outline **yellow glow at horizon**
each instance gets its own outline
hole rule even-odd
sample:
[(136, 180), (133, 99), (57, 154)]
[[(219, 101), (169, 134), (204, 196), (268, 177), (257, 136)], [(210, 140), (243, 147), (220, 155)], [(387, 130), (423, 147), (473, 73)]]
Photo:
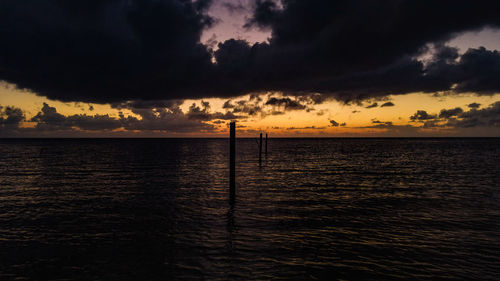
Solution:
[[(328, 101), (319, 105), (314, 105), (314, 110), (309, 112), (304, 110), (288, 111), (284, 115), (251, 116), (247, 119), (238, 120), (240, 124), (246, 126), (241, 135), (245, 135), (245, 130), (261, 130), (284, 136), (297, 134), (297, 132), (312, 135), (329, 135), (333, 136), (345, 133), (370, 132), (375, 129), (362, 129), (358, 128), (374, 125), (371, 120), (375, 119), (384, 122), (392, 122), (396, 125), (412, 124), (408, 118), (418, 110), (424, 110), (431, 114), (438, 114), (440, 110), (461, 107), (465, 111), (469, 110), (467, 105), (474, 102), (480, 103), (482, 108), (486, 107), (493, 103), (500, 100), (500, 94), (489, 96), (478, 96), (474, 94), (450, 95), (437, 97), (430, 94), (415, 93), (406, 95), (392, 96), (387, 98), (396, 105), (391, 107), (380, 107), (385, 101), (377, 101), (379, 107), (368, 109), (363, 107), (371, 103), (365, 102), (364, 106), (348, 105), (335, 101)], [(107, 114), (113, 117), (118, 117), (120, 110), (112, 108), (109, 104), (95, 104), (54, 101), (27, 91), (19, 90), (3, 82), (0, 85), (0, 106), (16, 106), (24, 110), (28, 119), (37, 114), (41, 109), (44, 102), (56, 108), (59, 113), (66, 115), (81, 114), (94, 115), (98, 114), (102, 115)], [(211, 98), (202, 100), (210, 103), (211, 112), (226, 112), (222, 107), (226, 99)], [(182, 111), (187, 112), (192, 103), (201, 106), (201, 100), (186, 100), (181, 106)], [(346, 122), (346, 127), (331, 127), (330, 119), (340, 124)], [(232, 98), (233, 101), (248, 100), (248, 96)], [(222, 133), (226, 131), (226, 127), (223, 123), (219, 127)], [(135, 115), (129, 110), (121, 110), (126, 115)], [(265, 103), (266, 98), (263, 94), (261, 103)], [(88, 109), (90, 105), (94, 108), (93, 112)], [(313, 126), (317, 127), (314, 129), (303, 129)], [(297, 128), (292, 130), (286, 130), (291, 127)], [(322, 116), (317, 114), (323, 112)], [(359, 111), (357, 114), (352, 111)], [(200, 136), (204, 136), (203, 132)]]
[[(0, 106), (14, 106), (23, 109), (28, 119), (34, 116), (40, 111), (43, 106), (43, 103), (47, 103), (50, 106), (56, 108), (58, 113), (65, 115), (83, 114), (92, 115), (105, 115), (107, 114), (113, 117), (118, 117), (120, 111), (127, 115), (133, 114), (129, 110), (118, 110), (113, 108), (108, 104), (83, 103), (81, 102), (63, 102), (55, 100), (51, 100), (45, 97), (37, 95), (29, 91), (16, 89), (11, 85), (4, 82), (0, 82)], [(93, 111), (89, 110), (90, 106), (93, 106)]]

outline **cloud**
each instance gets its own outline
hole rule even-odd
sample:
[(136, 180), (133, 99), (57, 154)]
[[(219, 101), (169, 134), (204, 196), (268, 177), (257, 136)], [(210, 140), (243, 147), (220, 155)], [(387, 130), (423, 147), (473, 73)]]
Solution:
[(426, 112), (427, 111), (422, 110), (418, 110), (414, 115), (410, 116), (410, 120), (413, 121), (421, 121), (428, 120), (436, 118), (436, 115), (431, 115)]
[(237, 1), (231, 0), (233, 1), (224, 1), (222, 4), (222, 6), (230, 12), (230, 14), (244, 14), (248, 12), (250, 8), (247, 2), (249, 1)]
[(463, 112), (463, 109), (459, 107), (452, 109), (445, 109), (441, 110), (440, 115), (439, 113), (439, 118), (448, 118), (459, 115), (460, 114)]
[(121, 0), (99, 1), (80, 0), (64, 1), (42, 0), (26, 0), (21, 4), (15, 0), (0, 1), (0, 34), (2, 41), (0, 48), (0, 79), (14, 83), (20, 88), (27, 88), (53, 99), (68, 101), (110, 102), (139, 99), (182, 98), (199, 91), (193, 82), (202, 82), (212, 66), (210, 52), (199, 41), (202, 31), (212, 25), (212, 20), (205, 12), (211, 2), (204, 0), (193, 1), (175, 0)]
[(210, 131), (214, 131), (216, 127), (212, 125), (195, 118), (194, 119), (185, 114), (178, 108), (171, 109), (159, 108), (155, 109), (144, 109), (132, 111), (135, 113), (140, 115), (141, 119), (130, 116), (126, 117), (124, 116), (120, 116), (120, 121), (122, 122), (124, 130), (134, 131), (138, 130), (143, 131), (161, 131), (179, 133)]
[(472, 109), (472, 110), (459, 114), (457, 119), (450, 119), (446, 125), (449, 126), (464, 128), (479, 127), (500, 127), (500, 101), (499, 101), (492, 104), (486, 108), (479, 110)]
[(441, 90), (449, 90), (456, 93), (462, 93), (473, 92), (482, 95), (491, 95), (500, 92), (500, 82), (497, 78), (500, 74), (500, 53), (496, 50), (491, 51), (481, 47), (476, 49), (472, 48), (468, 49), (464, 54), (460, 56), (457, 49), (444, 46), (439, 46), (433, 62), (429, 64), (426, 70), (426, 75), (429, 80), (438, 81), (447, 84), (452, 84), (449, 88), (444, 88)]
[(232, 112), (228, 112), (224, 113), (219, 112), (211, 113), (210, 110), (210, 103), (202, 101), (202, 109), (194, 103), (190, 106), (188, 111), (186, 115), (189, 119), (196, 120), (204, 121), (219, 120), (233, 120), (247, 118), (246, 116), (236, 115)]
[(289, 127), (285, 129), (287, 130), (323, 130), (327, 128), (324, 126), (307, 126), (305, 127)]
[(235, 107), (231, 102), (231, 100), (226, 100), (228, 101), (225, 101), (223, 105), (223, 109), (230, 109)]
[(387, 102), (383, 104), (379, 107), (391, 107), (395, 106), (394, 103), (391, 102)]
[(179, 106), (184, 102), (181, 100), (142, 100), (138, 100), (126, 101), (114, 103), (111, 104), (111, 107), (119, 109), (126, 109), (124, 108), (133, 109), (141, 109), (164, 108), (170, 108), (168, 109), (180, 107)]
[(268, 0), (255, 0), (255, 4), (253, 14), (253, 16), (249, 18), (247, 22), (244, 26), (247, 28), (251, 28), (252, 26), (256, 26), (262, 29), (266, 29), (275, 22), (278, 18), (279, 9), (276, 1)]
[(486, 50), (483, 46), (477, 49), (469, 49), (465, 54), (460, 57), (460, 62), (455, 65), (451, 68), (457, 72), (455, 81), (458, 85), (453, 89), (458, 92), (474, 92), (487, 95), (500, 92), (500, 81), (498, 78), (500, 74), (500, 54), (497, 50), (493, 51)]
[(405, 136), (417, 136), (421, 134), (421, 127), (415, 126), (409, 124), (399, 125), (393, 124), (393, 122), (387, 121), (380, 121), (376, 119), (372, 119), (372, 125), (357, 127), (355, 128), (366, 129), (374, 129), (383, 131), (390, 135)]
[(424, 128), (435, 128), (439, 127), (458, 128), (465, 128), (482, 127), (486, 128), (491, 127), (500, 127), (500, 102), (495, 102), (485, 108), (479, 110), (474, 108), (468, 111), (464, 111), (460, 108), (448, 109), (442, 109), (439, 115), (432, 115), (420, 110), (409, 118), (413, 121), (419, 121), (424, 123)]
[[(496, 63), (498, 55), (494, 52), (487, 53), (481, 48), (463, 55), (458, 66), (453, 60), (443, 61), (444, 50), (432, 60), (455, 69), (457, 76), (449, 77), (446, 72), (434, 71), (414, 58), (427, 52), (429, 44), (442, 47), (442, 43), (467, 30), (476, 30), (486, 26), (498, 27), (500, 20), (496, 11), (500, 7), (500, 3), (493, 1), (482, 1), (478, 4), (467, 1), (442, 1), (438, 4), (426, 1), (385, 1), (383, 5), (376, 1), (309, 1), (291, 0), (282, 2), (284, 7), (280, 8), (272, 1), (256, 1), (254, 16), (249, 19), (247, 25), (271, 29), (272, 37), (268, 45), (256, 44), (251, 47), (251, 56), (256, 59), (252, 64), (261, 64), (263, 79), (268, 78), (269, 90), (281, 90), (293, 92), (310, 91), (328, 93), (337, 98), (344, 101), (420, 91), (427, 92), (451, 90), (454, 84), (460, 84), (456, 91), (475, 90), (498, 91), (498, 87), (492, 83), (482, 84), (468, 81), (467, 68), (461, 65), (481, 67), (486, 64), (491, 63), (481, 69), (481, 81), (496, 82), (490, 79), (499, 69)], [(275, 73), (272, 69), (279, 69), (280, 73)], [(425, 21), (420, 17), (426, 14)]]
[(477, 109), (482, 105), (478, 103), (473, 102), (475, 103), (468, 104), (467, 106), (472, 109)]
[(265, 104), (268, 105), (279, 107), (283, 107), (285, 111), (290, 110), (301, 110), (306, 108), (307, 107), (299, 102), (300, 101), (290, 99), (289, 97), (280, 98), (270, 97)]
[[(326, 99), (323, 95), (317, 94), (307, 94), (299, 96), (290, 97), (277, 93), (269, 93), (263, 97), (267, 99), (265, 100), (259, 95), (253, 94), (249, 95), (248, 99), (230, 99), (225, 101), (222, 107), (224, 109), (229, 113), (238, 114), (245, 116), (255, 116), (259, 115), (263, 118), (269, 115), (281, 115), (288, 111), (306, 110), (308, 112), (315, 110), (314, 106), (323, 103)], [(316, 114), (323, 115), (325, 110), (321, 110)]]
[[(290, 0), (280, 2), (259, 0), (249, 7), (253, 11), (245, 27), (265, 29), (272, 33), (268, 42), (251, 44), (243, 40), (232, 39), (219, 43), (216, 51), (200, 42), (201, 32), (214, 25), (214, 20), (206, 14), (211, 1), (163, 0), (58, 1), (50, 0), (5, 0), (0, 2), (0, 79), (56, 100), (121, 104), (130, 101), (152, 101), (215, 97), (231, 98), (245, 94), (278, 91), (290, 95), (303, 96), (310, 93), (317, 93), (346, 102), (414, 92), (474, 92), (487, 95), (500, 92), (500, 53), (482, 48), (471, 49), (461, 55), (442, 44), (465, 31), (478, 30), (486, 26), (496, 28), (500, 26), (500, 2), (488, 0), (468, 1), (438, 1), (389, 0), (382, 2), (368, 0), (312, 1)], [(426, 63), (416, 59), (429, 51), (429, 46), (435, 46), (435, 55)], [(235, 12), (244, 8), (237, 5), (224, 5)]]
[(20, 124), (25, 120), (25, 116), (23, 111), (19, 108), (11, 106), (0, 106), (0, 137), (10, 136), (16, 133), (19, 129)]
[[(140, 116), (126, 116), (121, 113), (118, 117), (97, 114), (95, 115), (77, 114), (66, 116), (58, 112), (56, 108), (44, 103), (40, 111), (29, 120), (25, 120), (24, 114), (21, 109), (10, 107), (0, 107), (0, 130), (3, 135), (14, 135), (9, 133), (16, 131), (17, 133), (34, 134), (44, 132), (63, 132), (90, 131), (110, 132), (118, 130), (131, 131), (158, 131), (174, 133), (213, 132), (217, 129), (213, 124), (207, 123), (208, 121), (218, 124), (222, 123), (226, 120), (231, 120), (244, 118), (230, 113), (211, 112), (209, 104), (205, 102), (200, 106), (193, 104), (185, 114), (179, 107), (163, 108), (129, 108), (134, 114)], [(23, 120), (34, 124), (33, 128), (28, 127), (20, 129), (19, 125)]]
[(139, 107), (128, 107), (133, 113), (140, 116), (140, 119), (132, 116), (119, 116), (124, 129), (129, 130), (163, 131), (181, 133), (190, 132), (213, 131), (217, 128), (208, 122), (218, 123), (213, 121), (242, 119), (247, 117), (236, 115), (231, 112), (222, 113), (220, 112), (211, 112), (210, 103), (202, 101), (201, 107), (194, 103), (189, 108), (185, 114), (180, 108), (180, 103), (166, 104), (170, 107)]
[(340, 124), (334, 120), (330, 120), (331, 126), (334, 127), (338, 127)]
[(24, 115), (23, 111), (19, 108), (14, 107), (10, 106), (5, 106), (7, 107), (0, 106), (0, 126), (3, 128), (10, 128), (19, 126), (20, 122), (24, 120)]
[(369, 105), (365, 107), (365, 108), (369, 109), (378, 107), (378, 103), (376, 102), (374, 103)]
[(313, 94), (311, 94), (299, 96), (297, 98), (299, 101), (304, 103), (308, 105), (315, 105), (324, 103), (327, 99), (328, 98), (324, 95), (317, 93)]
[(379, 121), (379, 120), (375, 118), (376, 119), (373, 119), (371, 120), (372, 124), (379, 124), (386, 125), (388, 126), (394, 124), (391, 122), (385, 122)]
[(113, 118), (108, 115), (97, 115), (91, 116), (83, 114), (77, 115), (65, 116), (57, 112), (56, 108), (50, 106), (45, 102), (40, 112), (29, 121), (36, 122), (36, 129), (53, 131), (54, 130), (69, 130), (76, 128), (83, 130), (113, 130), (122, 127), (121, 121), (117, 119)]
[(321, 110), (320, 110), (317, 112), (316, 113), (317, 116), (322, 116), (329, 110), (323, 109)]
[(250, 99), (248, 100), (241, 100), (237, 101), (233, 104), (232, 105), (231, 100), (226, 101), (224, 104), (223, 108), (227, 109), (231, 109), (233, 114), (236, 113), (242, 113), (246, 114), (250, 116), (254, 116), (260, 113), (262, 113), (262, 105), (260, 104), (260, 100)]

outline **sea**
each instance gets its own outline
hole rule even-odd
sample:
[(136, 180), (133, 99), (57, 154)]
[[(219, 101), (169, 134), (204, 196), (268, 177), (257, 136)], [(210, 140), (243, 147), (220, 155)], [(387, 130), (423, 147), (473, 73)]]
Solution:
[(256, 138), (239, 138), (236, 142), (236, 188), (234, 202), (229, 199), (229, 139), (0, 139), (0, 280), (500, 280), (500, 138), (336, 138), (290, 139), (270, 138), (259, 162), (259, 145)]

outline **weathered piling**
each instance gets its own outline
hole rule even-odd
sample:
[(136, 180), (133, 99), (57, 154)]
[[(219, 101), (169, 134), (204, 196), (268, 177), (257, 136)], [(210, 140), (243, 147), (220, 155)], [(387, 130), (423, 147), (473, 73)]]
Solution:
[(262, 163), (262, 148), (263, 136), (261, 132), (260, 134), (259, 150), (259, 165), (263, 164)]
[(231, 122), (230, 125), (230, 164), (229, 162), (230, 170), (229, 174), (230, 180), (230, 203), (234, 203), (235, 197), (235, 146), (236, 138), (235, 127), (235, 122)]
[(266, 133), (265, 144), (265, 155), (267, 158), (268, 146), (268, 133)]

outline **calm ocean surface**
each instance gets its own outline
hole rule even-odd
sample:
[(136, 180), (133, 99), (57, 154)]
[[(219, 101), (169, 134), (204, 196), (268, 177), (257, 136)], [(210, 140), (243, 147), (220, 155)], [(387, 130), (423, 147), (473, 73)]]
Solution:
[(268, 155), (259, 168), (257, 142), (253, 139), (238, 139), (237, 144), (237, 194), (234, 206), (228, 204), (228, 156), (229, 144), (227, 139), (105, 139), (11, 140), (0, 140), (0, 280), (170, 280), (174, 279), (213, 280), (337, 280), (388, 280), (407, 279), (430, 280), (500, 280), (500, 139), (270, 139)]

